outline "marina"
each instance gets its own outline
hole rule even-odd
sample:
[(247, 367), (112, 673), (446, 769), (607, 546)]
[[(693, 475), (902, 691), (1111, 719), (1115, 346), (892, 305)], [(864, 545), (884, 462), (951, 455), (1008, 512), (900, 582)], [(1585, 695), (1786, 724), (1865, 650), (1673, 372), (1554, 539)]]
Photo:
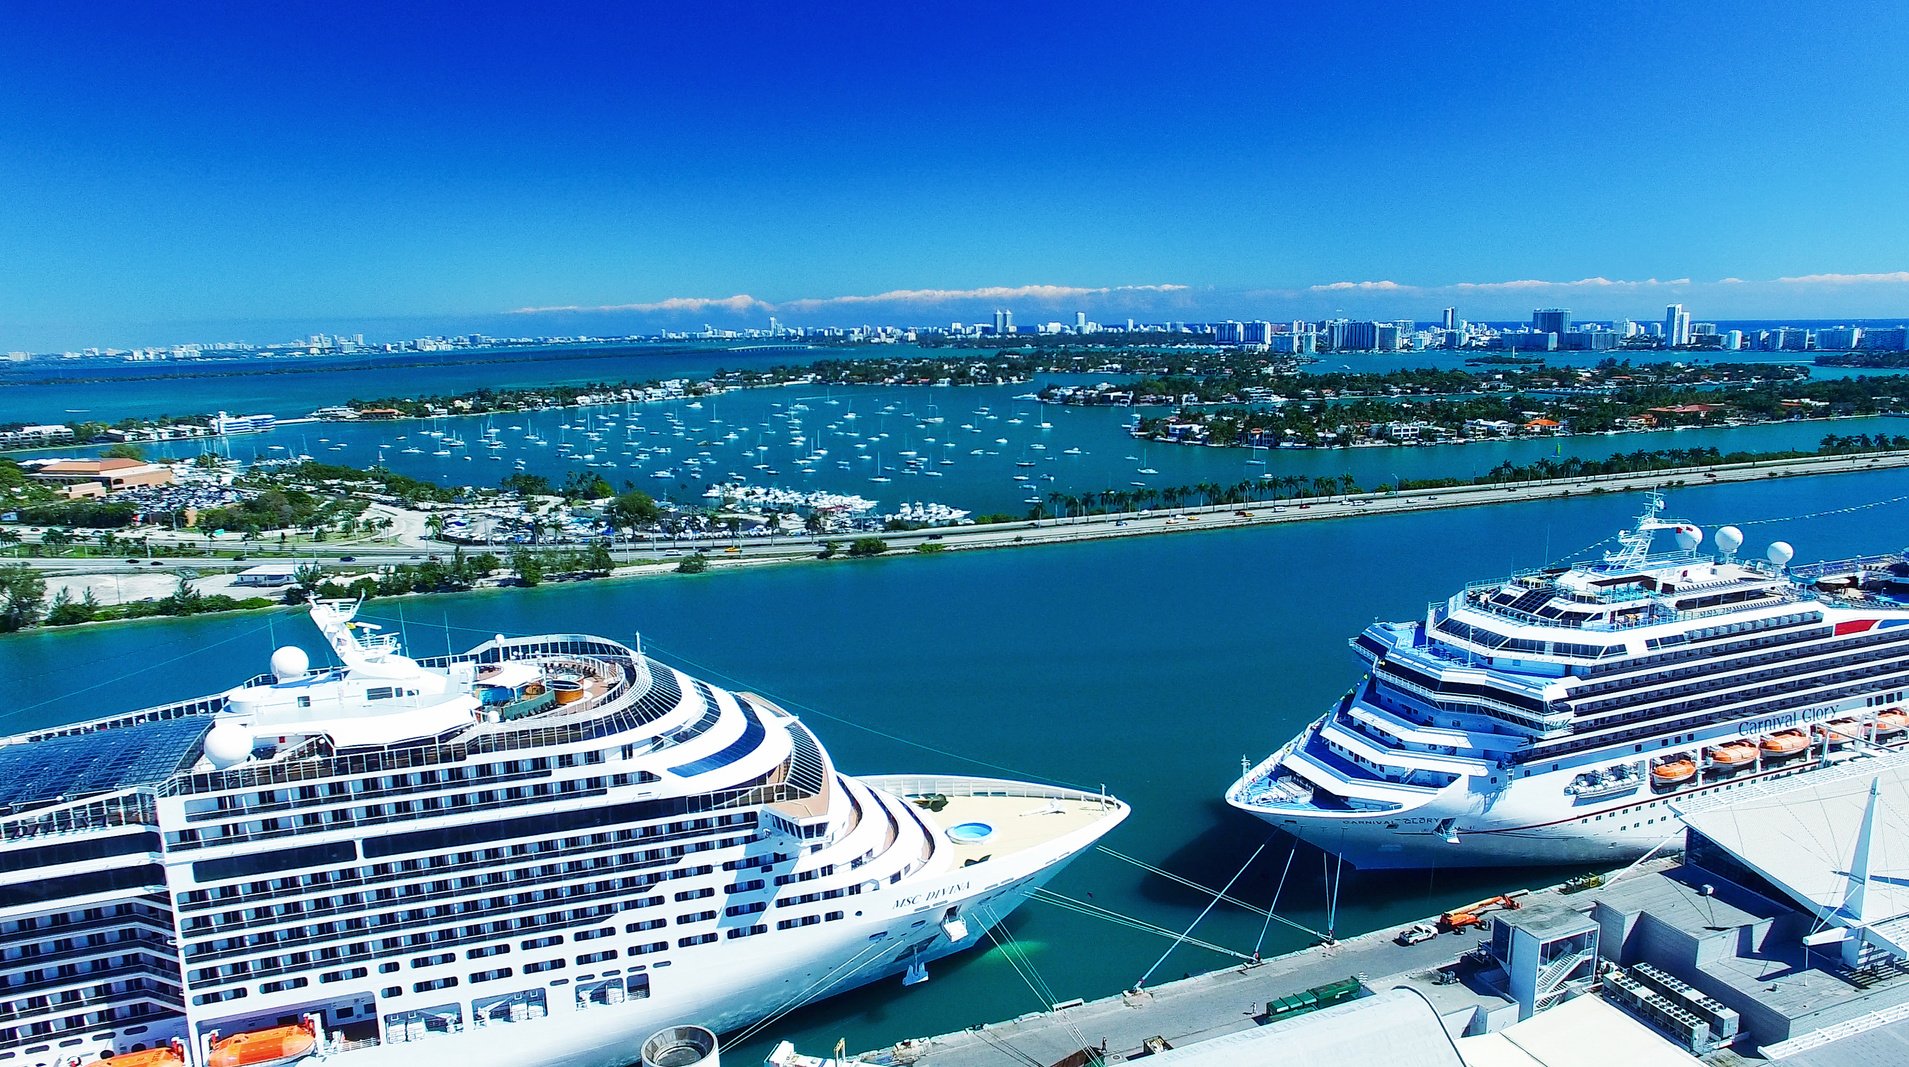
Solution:
[[(1909, 417), (1891, 416), (1559, 437), (1537, 436), (1441, 445), (1249, 450), (1142, 443), (1129, 436), (1133, 408), (1045, 406), (1025, 398), (1029, 385), (993, 386), (854, 386), (809, 392), (795, 388), (740, 389), (713, 397), (432, 419), (295, 423), (224, 442), (222, 451), (242, 463), (305, 456), (330, 464), (383, 468), (441, 485), (497, 486), (509, 473), (539, 474), (556, 487), (573, 478), (601, 478), (614, 489), (631, 484), (659, 499), (699, 507), (713, 486), (733, 485), (757, 495), (818, 492), (869, 499), (885, 514), (905, 504), (938, 504), (976, 514), (1067, 513), (1069, 496), (1097, 504), (1117, 494), (1187, 488), (1184, 504), (1206, 503), (1201, 493), (1246, 483), (1270, 495), (1340, 490), (1347, 480), (1368, 489), (1406, 479), (1475, 478), (1503, 465), (1572, 457), (1596, 459), (1643, 450), (1717, 447), (1725, 451), (1814, 450), (1826, 434), (1909, 434)], [(154, 459), (190, 459), (206, 449), (203, 441), (174, 441), (147, 446)], [(965, 410), (964, 423), (927, 421)]]

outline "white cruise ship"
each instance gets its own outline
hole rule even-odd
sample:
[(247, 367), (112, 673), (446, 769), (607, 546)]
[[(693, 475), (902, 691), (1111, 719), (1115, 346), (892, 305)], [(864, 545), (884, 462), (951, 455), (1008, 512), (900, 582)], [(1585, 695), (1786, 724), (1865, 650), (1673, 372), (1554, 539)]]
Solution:
[[(1351, 643), (1370, 670), (1333, 707), (1228, 789), (1228, 802), (1363, 868), (1621, 863), (1664, 845), (1676, 829), (1672, 807), (1686, 796), (1730, 789), (1749, 779), (1798, 774), (1902, 744), (1909, 735), (1909, 557), (1893, 554), (1790, 569), (1791, 546), (1773, 542), (1762, 559), (1739, 559), (1742, 532), (1726, 525), (1715, 533), (1716, 555), (1698, 555), (1704, 532), (1692, 525), (1661, 519), (1662, 498), (1654, 493), (1639, 521), (1602, 560), (1470, 585), (1412, 622), (1373, 624)], [(1659, 532), (1676, 540), (1657, 552)]]
[(611, 1067), (633, 1062), (650, 1032), (683, 1020), (730, 1030), (831, 993), (885, 978), (922, 979), (929, 961), (972, 945), (1063, 865), (1125, 818), (1126, 805), (1103, 795), (1010, 781), (957, 777), (843, 775), (798, 718), (757, 695), (723, 691), (604, 638), (565, 634), (489, 641), (459, 656), (415, 661), (346, 602), (317, 602), (310, 613), (342, 666), (313, 669), (296, 646), (277, 650), (265, 675), (217, 695), (0, 742), (0, 1067), (75, 1067), (111, 1054), (114, 1067), (255, 1067), (319, 1056), (342, 1067), (452, 1062), (462, 1067)]

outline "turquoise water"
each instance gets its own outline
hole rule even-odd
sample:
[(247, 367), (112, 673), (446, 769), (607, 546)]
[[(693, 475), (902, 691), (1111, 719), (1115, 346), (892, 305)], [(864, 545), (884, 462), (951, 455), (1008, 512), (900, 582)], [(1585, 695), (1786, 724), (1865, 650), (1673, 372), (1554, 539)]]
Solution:
[[(886, 511), (903, 502), (940, 502), (972, 511), (1022, 513), (1051, 495), (1258, 481), (1264, 476), (1336, 479), (1346, 473), (1367, 488), (1405, 478), (1482, 475), (1503, 462), (1524, 463), (1547, 456), (1603, 457), (1639, 449), (1718, 447), (1727, 450), (1813, 449), (1827, 433), (1909, 433), (1909, 418), (1889, 417), (1550, 439), (1519, 439), (1436, 446), (1249, 450), (1145, 443), (1128, 436), (1135, 408), (1049, 406), (1014, 398), (1036, 391), (1046, 377), (1031, 385), (939, 387), (799, 387), (741, 390), (701, 400), (398, 422), (300, 424), (230, 439), (222, 446), (243, 460), (305, 454), (323, 462), (362, 467), (380, 463), (400, 473), (445, 484), (493, 487), (518, 467), (560, 483), (572, 472), (599, 473), (614, 486), (634, 485), (660, 498), (699, 504), (712, 483), (729, 482), (857, 495), (879, 501)], [(151, 447), (151, 454), (174, 459), (197, 455), (207, 444), (190, 440)], [(463, 437), (465, 447), (447, 447), (432, 432)], [(494, 428), (502, 449), (483, 447), (485, 427)]]
[[(734, 350), (717, 345), (652, 344), (595, 348), (585, 346), (346, 357), (312, 357), (240, 363), (183, 363), (89, 364), (79, 368), (56, 362), (0, 364), (0, 422), (63, 422), (73, 418), (117, 418), (226, 412), (300, 416), (322, 406), (389, 396), (452, 395), (480, 388), (645, 380), (677, 377), (704, 378), (719, 369), (761, 369), (781, 364), (805, 364), (819, 359), (908, 354), (913, 346), (891, 346), (880, 349)], [(1309, 370), (1376, 372), (1410, 367), (1473, 370), (1464, 363), (1477, 353), (1430, 351), (1425, 352), (1328, 354)], [(1786, 353), (1738, 353), (1730, 361), (1808, 365), (1810, 361)], [(1693, 360), (1692, 354), (1646, 351), (1625, 354), (1635, 364)], [(1554, 353), (1552, 367), (1596, 363), (1598, 353)], [(1812, 378), (1831, 379), (1880, 373), (1856, 369), (1811, 367)]]
[[(651, 652), (722, 682), (763, 692), (806, 717), (846, 771), (1002, 771), (1109, 790), (1134, 804), (1134, 816), (1106, 841), (1110, 847), (1217, 888), (1270, 838), (1264, 825), (1226, 809), (1218, 798), (1246, 758), (1258, 760), (1309, 721), (1358, 676), (1345, 642), (1375, 618), (1411, 619), (1464, 583), (1575, 552), (1624, 527), (1640, 503), (1635, 496), (1611, 496), (997, 552), (965, 553), (373, 603), (367, 613), (402, 629), (415, 653), (466, 647), (496, 632), (589, 631), (625, 639), (640, 629)], [(318, 654), (305, 622), (287, 614), (170, 621), (0, 638), (0, 729), (85, 718), (215, 690), (263, 669), (273, 642), (296, 638)], [(1765, 521), (1909, 495), (1909, 471), (1691, 488), (1671, 494), (1669, 513), (1708, 525), (1743, 525), (1751, 552), (1778, 538), (1792, 542), (1801, 561), (1903, 548), (1906, 508), (1900, 503), (1804, 519)], [(1030, 1011), (1042, 1006), (994, 948), (936, 965), (931, 982), (905, 990), (892, 981), (805, 1009), (771, 1031), (817, 1051), (844, 1037), (854, 1050)], [(1033, 902), (1012, 919), (1009, 930), (1058, 997), (1105, 995), (1133, 985), (1169, 943)], [(1553, 880), (1565, 873), (1489, 872), (1346, 875), (1336, 915), (1340, 935), (1394, 925), (1491, 893)], [(1173, 929), (1185, 928), (1208, 902), (1198, 894), (1095, 852), (1060, 876), (1053, 889)], [(1273, 839), (1234, 889), (1249, 901), (1267, 902), (1293, 854), (1278, 910), (1306, 926), (1326, 927), (1326, 862)], [(1222, 904), (1195, 935), (1243, 951), (1281, 952), (1306, 943), (1300, 935)], [(1184, 946), (1159, 965), (1154, 982), (1227, 963), (1225, 958)], [(758, 1042), (732, 1051), (733, 1063), (752, 1063), (767, 1047)]]
[(319, 407), (392, 396), (454, 395), (485, 387), (504, 388), (565, 384), (707, 377), (719, 369), (762, 369), (781, 364), (804, 364), (829, 356), (829, 351), (733, 350), (721, 346), (651, 344), (634, 346), (564, 347), (218, 362), (88, 364), (82, 367), (40, 361), (0, 366), (0, 422), (65, 422), (75, 418), (105, 419), (201, 414), (224, 410), (234, 414), (268, 413), (284, 417), (305, 415)]

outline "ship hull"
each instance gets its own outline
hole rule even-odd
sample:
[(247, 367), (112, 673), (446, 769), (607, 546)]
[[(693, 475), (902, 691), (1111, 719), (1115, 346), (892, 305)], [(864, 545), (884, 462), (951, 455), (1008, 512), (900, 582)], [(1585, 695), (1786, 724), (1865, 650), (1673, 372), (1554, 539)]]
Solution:
[[(768, 945), (753, 959), (740, 952), (725, 953), (719, 965), (703, 967), (692, 960), (656, 976), (657, 990), (649, 997), (580, 1009), (566, 1003), (560, 987), (551, 989), (549, 1014), (542, 1018), (435, 1033), (421, 1040), (366, 1046), (330, 1055), (325, 1062), (344, 1067), (414, 1067), (419, 1056), (464, 1067), (522, 1067), (527, 1063), (560, 1063), (567, 1067), (626, 1067), (639, 1058), (642, 1041), (662, 1027), (690, 1022), (727, 1034), (827, 996), (900, 976), (915, 962), (929, 963), (984, 942), (993, 928), (1119, 820), (1111, 820), (1041, 855), (1030, 856), (983, 884), (974, 884), (973, 868), (951, 871), (936, 878), (890, 887), (862, 901), (864, 915), (843, 923), (794, 931)], [(952, 940), (937, 919), (957, 907), (966, 922), (965, 936)]]

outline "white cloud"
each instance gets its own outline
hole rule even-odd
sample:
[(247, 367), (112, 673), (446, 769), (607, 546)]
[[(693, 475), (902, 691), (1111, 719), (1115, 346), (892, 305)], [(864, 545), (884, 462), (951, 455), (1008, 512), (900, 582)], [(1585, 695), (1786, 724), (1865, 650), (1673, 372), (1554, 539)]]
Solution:
[(596, 306), (574, 305), (524, 307), (513, 310), (512, 314), (630, 312), (699, 314), (714, 311), (738, 314), (784, 310), (801, 311), (870, 304), (937, 305), (971, 300), (1001, 302), (1016, 300), (1055, 302), (1110, 295), (1172, 294), (1187, 291), (1189, 286), (1173, 284), (1149, 284), (1091, 287), (1052, 285), (996, 286), (964, 289), (901, 289), (872, 294), (856, 294), (817, 298), (804, 298), (774, 303), (745, 294), (721, 298), (693, 297), (673, 297), (655, 301)]
[(1800, 276), (1782, 277), (1776, 279), (1776, 283), (1788, 285), (1849, 285), (1872, 284), (1898, 284), (1909, 283), (1909, 270), (1881, 273), (1823, 273)]
[(1521, 279), (1486, 282), (1458, 282), (1433, 285), (1404, 284), (1389, 280), (1365, 281), (1342, 281), (1310, 286), (1307, 291), (1317, 293), (1358, 291), (1363, 292), (1421, 293), (1458, 292), (1507, 292), (1529, 290), (1592, 290), (1635, 289), (1666, 286), (1682, 286), (1692, 284), (1689, 278), (1662, 280), (1654, 278), (1639, 280), (1615, 280), (1599, 276), (1568, 281), (1533, 279)]
[(1389, 280), (1377, 281), (1342, 281), (1310, 286), (1308, 291), (1317, 292), (1360, 291), (1402, 291), (1416, 289), (1420, 287), (1403, 285)]
[(610, 305), (588, 306), (576, 305), (514, 308), (512, 314), (628, 312), (700, 313), (714, 310), (738, 314), (753, 311), (773, 311), (775, 306), (746, 294), (720, 298), (690, 297), (672, 297), (657, 301)]
[(1059, 301), (1117, 294), (1159, 294), (1186, 291), (1188, 286), (1173, 284), (1152, 284), (1097, 287), (1051, 285), (997, 286), (965, 289), (902, 289), (873, 294), (798, 299), (786, 302), (783, 306), (790, 309), (807, 310), (825, 307), (883, 303), (936, 305), (971, 300), (982, 300), (1000, 302), (1014, 300)]

